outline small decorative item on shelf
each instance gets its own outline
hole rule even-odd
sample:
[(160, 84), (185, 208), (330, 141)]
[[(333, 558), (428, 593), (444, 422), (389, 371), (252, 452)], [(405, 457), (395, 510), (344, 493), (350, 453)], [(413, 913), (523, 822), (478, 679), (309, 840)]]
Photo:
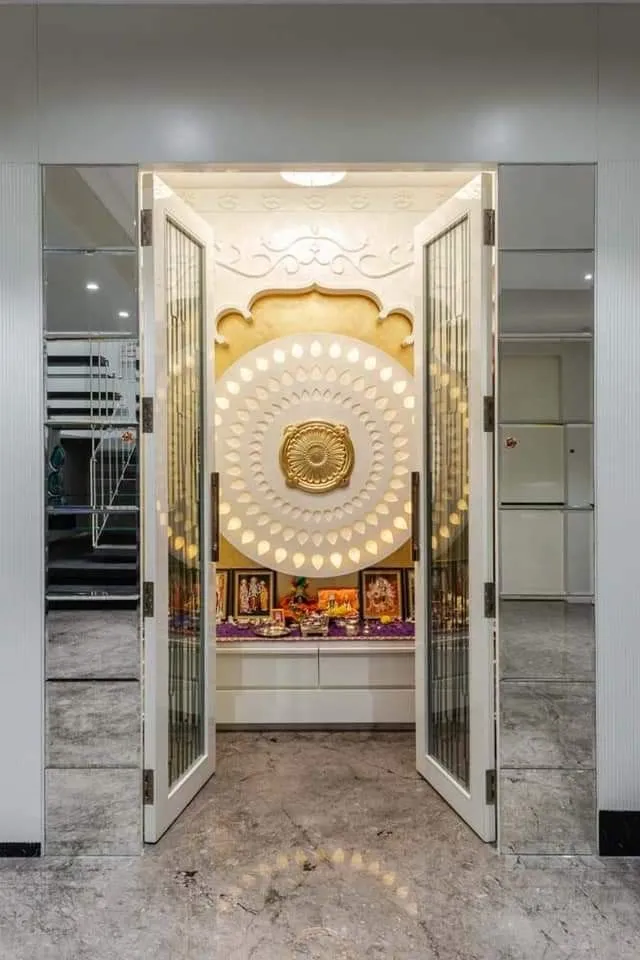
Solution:
[(349, 618), (345, 620), (345, 632), (346, 636), (352, 637), (356, 636), (358, 631), (359, 625), (359, 620), (356, 618)]
[(217, 622), (224, 621), (227, 616), (228, 610), (229, 578), (229, 571), (218, 569), (216, 572), (216, 618)]
[(317, 636), (328, 636), (329, 628), (329, 623), (328, 619), (324, 614), (315, 612), (308, 615), (301, 619), (299, 624), (302, 637)]
[(292, 581), (292, 591), (286, 596), (281, 598), (280, 605), (284, 612), (285, 621), (299, 622), (317, 610), (317, 603), (315, 599), (309, 597), (307, 593), (308, 587), (308, 582), (307, 578), (301, 577), (295, 577)]

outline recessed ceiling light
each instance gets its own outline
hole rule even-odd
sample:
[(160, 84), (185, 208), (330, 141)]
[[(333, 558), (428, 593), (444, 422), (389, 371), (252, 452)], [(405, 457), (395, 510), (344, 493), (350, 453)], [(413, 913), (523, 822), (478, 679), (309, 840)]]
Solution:
[(98, 291), (100, 288), (98, 283), (93, 281), (90, 281), (86, 283), (86, 290), (93, 292)]
[(131, 316), (130, 315), (129, 311), (123, 310), (122, 310), (118, 312), (118, 317), (122, 319), (127, 319)]
[(593, 274), (591, 273), (586, 273), (584, 276), (584, 280), (587, 281), (589, 281), (593, 280)]
[(324, 187), (334, 185), (342, 181), (346, 175), (346, 171), (305, 171), (289, 172), (285, 171), (280, 174), (283, 180), (296, 186), (309, 187)]

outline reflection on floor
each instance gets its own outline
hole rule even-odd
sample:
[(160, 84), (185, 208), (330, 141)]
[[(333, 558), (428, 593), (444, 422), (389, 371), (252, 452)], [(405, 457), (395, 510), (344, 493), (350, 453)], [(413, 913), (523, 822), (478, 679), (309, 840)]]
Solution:
[(502, 858), (478, 840), (413, 771), (413, 738), (405, 733), (234, 733), (219, 736), (219, 772), (160, 844), (140, 858), (0, 862), (0, 960), (283, 960), (585, 960), (637, 960), (640, 937), (640, 863), (579, 858)]

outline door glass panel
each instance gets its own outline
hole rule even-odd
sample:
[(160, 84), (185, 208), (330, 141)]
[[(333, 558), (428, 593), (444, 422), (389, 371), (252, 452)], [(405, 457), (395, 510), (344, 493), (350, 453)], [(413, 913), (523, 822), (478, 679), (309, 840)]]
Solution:
[(202, 394), (203, 262), (203, 248), (168, 219), (165, 228), (167, 311), (167, 459), (169, 605), (169, 785), (173, 784), (187, 772), (204, 750), (204, 663), (206, 638), (201, 581), (206, 564), (201, 554), (202, 544), (201, 511), (203, 496), (201, 471), (203, 400)]
[(430, 755), (465, 787), (469, 785), (469, 751), (470, 741), (468, 685), (469, 663), (469, 413), (468, 408), (470, 321), (469, 283), (470, 279), (470, 238), (469, 223), (466, 217), (430, 243), (426, 252), (425, 300), (427, 304), (427, 447), (430, 467), (427, 488), (427, 550), (430, 572), (428, 605), (429, 629), (427, 646), (429, 693), (427, 725)]

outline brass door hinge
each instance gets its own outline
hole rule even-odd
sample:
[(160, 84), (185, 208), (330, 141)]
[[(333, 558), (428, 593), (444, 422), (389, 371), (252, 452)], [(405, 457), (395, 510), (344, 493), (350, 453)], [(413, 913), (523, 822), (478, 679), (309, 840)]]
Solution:
[(154, 583), (146, 580), (143, 584), (143, 618), (150, 618), (154, 616)]
[(483, 406), (483, 428), (485, 433), (493, 433), (495, 429), (495, 399), (493, 395), (488, 395), (484, 397)]
[(486, 805), (495, 805), (496, 801), (496, 769), (486, 770)]
[(152, 210), (149, 208), (144, 208), (140, 214), (140, 243), (141, 247), (151, 247), (152, 245), (153, 217)]
[(495, 209), (485, 209), (484, 212), (483, 233), (484, 245), (494, 247), (495, 245)]
[(154, 771), (150, 769), (143, 769), (143, 805), (150, 805), (154, 803), (155, 789), (155, 784)]
[(153, 434), (154, 418), (154, 414), (153, 397), (143, 396), (141, 400), (141, 408), (142, 430), (143, 434)]

